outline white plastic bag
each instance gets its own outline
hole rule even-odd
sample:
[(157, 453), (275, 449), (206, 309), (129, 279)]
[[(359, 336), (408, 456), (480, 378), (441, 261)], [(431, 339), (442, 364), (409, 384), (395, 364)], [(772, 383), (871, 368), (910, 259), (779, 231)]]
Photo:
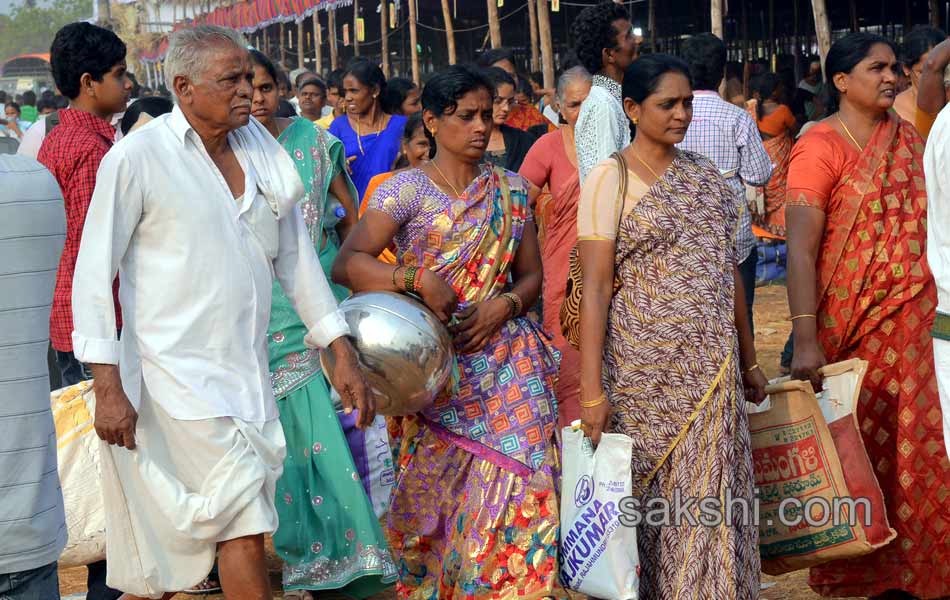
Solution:
[(631, 463), (632, 439), (622, 434), (603, 434), (596, 450), (581, 430), (568, 426), (562, 430), (562, 466), (560, 558), (562, 582), (570, 589), (605, 600), (637, 600), (639, 584), (639, 565), (636, 528), (621, 524), (619, 507), (622, 499), (631, 495), (632, 485)]
[(95, 399), (91, 381), (85, 381), (78, 384), (51, 392), (51, 407), (56, 428), (58, 469), (64, 501), (68, 536), (68, 541), (58, 561), (61, 568), (85, 565), (105, 559), (105, 530), (104, 507), (100, 485), (100, 441), (94, 429)]

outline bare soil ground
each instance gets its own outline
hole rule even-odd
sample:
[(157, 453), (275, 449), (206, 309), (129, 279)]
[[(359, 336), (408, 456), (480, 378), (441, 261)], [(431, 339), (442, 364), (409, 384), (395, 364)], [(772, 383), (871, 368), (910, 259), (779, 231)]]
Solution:
[[(770, 379), (779, 375), (780, 354), (790, 330), (785, 290), (784, 286), (773, 286), (758, 289), (755, 306), (756, 340), (759, 362)], [(760, 600), (813, 600), (821, 598), (807, 587), (807, 571), (799, 571), (778, 577), (763, 576), (763, 584), (769, 586), (761, 593)], [(62, 570), (60, 576), (61, 591), (65, 595), (85, 591), (86, 570), (82, 568)], [(280, 574), (280, 564), (269, 545), (269, 570), (271, 574), (272, 587), (275, 599), (281, 599)], [(394, 592), (390, 591), (376, 596), (371, 600), (391, 600), (395, 598)], [(335, 600), (344, 596), (328, 593), (314, 596), (321, 600)], [(182, 600), (201, 597), (178, 594), (174, 600)], [(210, 600), (224, 599), (222, 595), (203, 596)]]

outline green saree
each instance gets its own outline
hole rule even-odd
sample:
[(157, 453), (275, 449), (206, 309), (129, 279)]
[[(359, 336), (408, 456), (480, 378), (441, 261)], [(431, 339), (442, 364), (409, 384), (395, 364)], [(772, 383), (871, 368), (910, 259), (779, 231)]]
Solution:
[[(283, 475), (277, 483), (276, 502), (280, 525), (273, 538), (276, 551), (284, 562), (283, 585), (285, 590), (337, 590), (350, 597), (367, 598), (394, 583), (397, 574), (383, 534), (365, 492), (330, 397), (330, 389), (319, 364), (319, 353), (304, 346), (306, 330), (279, 284), (275, 280), (268, 338), (271, 380), (288, 446)], [(339, 249), (333, 237), (323, 227), (329, 186), (333, 178), (346, 169), (343, 144), (305, 119), (297, 119), (277, 138), (294, 161), (306, 189), (299, 205), (324, 271), (328, 273)], [(345, 288), (331, 284), (334, 293), (340, 301), (350, 294)], [(354, 199), (356, 189), (347, 177)]]

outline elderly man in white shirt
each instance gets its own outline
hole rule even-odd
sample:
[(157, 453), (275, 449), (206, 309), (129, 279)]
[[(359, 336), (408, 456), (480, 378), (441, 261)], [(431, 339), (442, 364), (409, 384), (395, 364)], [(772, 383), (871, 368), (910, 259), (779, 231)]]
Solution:
[(945, 444), (950, 456), (950, 105), (941, 111), (929, 135), (924, 156), (924, 163), (928, 200), (927, 225), (928, 229), (927, 248), (927, 259), (937, 284), (938, 296), (937, 312), (933, 329), (935, 365), (943, 417)]
[[(306, 340), (313, 347), (327, 347), (336, 355), (338, 367), (329, 376), (348, 411), (358, 407), (361, 426), (369, 425), (375, 412), (342, 316), (312, 247), (297, 204), (304, 188), (290, 157), (250, 115), (253, 71), (243, 40), (233, 30), (202, 25), (173, 33), (165, 64), (166, 75), (177, 98), (177, 107), (114, 146), (102, 161), (85, 226), (73, 284), (74, 348), (78, 360), (91, 365), (95, 380), (97, 433), (103, 439), (102, 488), (107, 518), (108, 584), (132, 597), (166, 598), (203, 580), (219, 551), (220, 578), (227, 598), (271, 598), (264, 558), (264, 536), (278, 527), (273, 495), (285, 453), (285, 443), (269, 378), (266, 336), (275, 274), (309, 330)], [(118, 341), (110, 282), (118, 269), (124, 326)]]

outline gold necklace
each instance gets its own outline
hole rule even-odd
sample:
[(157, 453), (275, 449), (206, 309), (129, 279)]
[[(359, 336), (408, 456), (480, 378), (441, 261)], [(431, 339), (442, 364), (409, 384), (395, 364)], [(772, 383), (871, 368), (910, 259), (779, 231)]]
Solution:
[(429, 163), (436, 169), (438, 173), (449, 187), (453, 190), (456, 198), (461, 198), (462, 195), (452, 183), (448, 179), (439, 167), (437, 163), (434, 160)]
[(654, 176), (656, 180), (660, 180), (661, 178), (654, 170), (654, 169), (641, 158), (640, 158), (638, 154), (634, 153), (634, 157)]
[(843, 121), (840, 116), (840, 114), (836, 113), (836, 118), (843, 128), (845, 132), (850, 139), (853, 144), (857, 147), (859, 151), (863, 152), (864, 148), (860, 145), (852, 134), (847, 126)]
[[(358, 116), (356, 119), (357, 139), (358, 147), (360, 151), (361, 155), (365, 156), (365, 152), (362, 145), (361, 139), (362, 135), (361, 130), (361, 122)], [(380, 123), (375, 134), (377, 136), (381, 133), (382, 129), (382, 122), (386, 119), (384, 118)]]

